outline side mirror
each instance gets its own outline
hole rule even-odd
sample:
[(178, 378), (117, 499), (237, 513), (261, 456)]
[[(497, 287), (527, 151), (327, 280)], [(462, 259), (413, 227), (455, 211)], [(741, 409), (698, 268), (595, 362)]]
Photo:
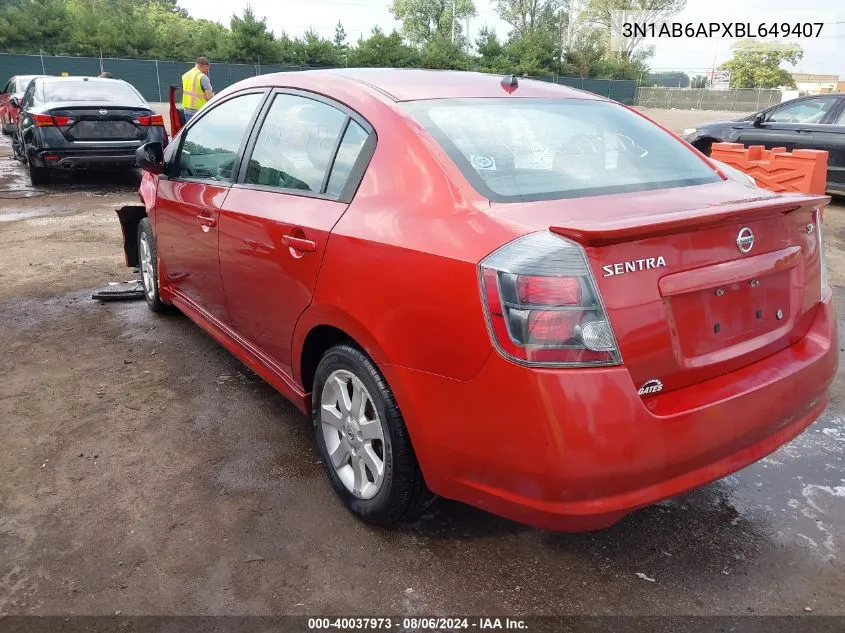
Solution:
[(161, 142), (151, 142), (143, 145), (136, 150), (136, 164), (143, 170), (153, 174), (161, 174), (164, 169), (163, 146)]
[(9, 104), (13, 107), (17, 109), (21, 109), (21, 102), (19, 98), (14, 96), (9, 99)]
[(758, 113), (754, 118), (752, 122), (752, 125), (757, 128), (762, 127), (762, 125), (765, 120), (765, 115), (762, 113)]

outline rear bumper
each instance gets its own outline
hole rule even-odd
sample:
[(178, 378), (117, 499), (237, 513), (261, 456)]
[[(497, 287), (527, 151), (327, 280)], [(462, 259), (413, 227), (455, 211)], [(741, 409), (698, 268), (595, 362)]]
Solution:
[(136, 160), (135, 151), (108, 152), (93, 150), (85, 152), (75, 151), (71, 153), (58, 150), (45, 150), (39, 152), (35, 161), (36, 165), (50, 168), (67, 170), (82, 169), (109, 169), (130, 168), (135, 166)]
[(608, 527), (631, 511), (712, 482), (757, 461), (800, 433), (825, 409), (828, 389), (838, 365), (838, 339), (835, 314), (829, 299), (820, 305), (809, 333), (792, 346), (730, 374), (642, 400), (625, 367), (575, 370), (540, 370), (518, 366), (493, 353), (475, 379), (463, 382), (399, 367), (389, 367), (388, 377), (402, 407), (426, 481), (434, 492), (534, 526), (565, 531), (581, 531)]

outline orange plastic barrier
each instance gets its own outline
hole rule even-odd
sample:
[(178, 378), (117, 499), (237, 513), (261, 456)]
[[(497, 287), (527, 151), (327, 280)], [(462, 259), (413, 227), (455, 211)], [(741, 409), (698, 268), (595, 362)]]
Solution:
[(711, 157), (737, 168), (754, 178), (760, 187), (777, 192), (798, 192), (812, 194), (824, 194), (826, 187), (828, 152), (822, 150), (796, 149), (790, 154), (783, 147), (767, 150), (762, 146), (753, 146), (746, 148), (740, 143), (714, 143), (711, 148)]

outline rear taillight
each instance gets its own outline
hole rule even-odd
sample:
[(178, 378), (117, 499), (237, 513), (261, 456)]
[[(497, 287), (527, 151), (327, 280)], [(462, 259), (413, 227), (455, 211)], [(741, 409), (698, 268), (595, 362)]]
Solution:
[(816, 208), (814, 212), (817, 230), (820, 267), (820, 300), (824, 300), (827, 295), (831, 292), (829, 283), (824, 245), (823, 222), (822, 212), (821, 208)]
[(55, 125), (54, 121), (52, 116), (47, 114), (32, 114), (31, 117), (34, 122), (36, 127), (51, 127)]
[(64, 127), (72, 125), (75, 121), (73, 118), (64, 116), (44, 114), (33, 114), (31, 115), (36, 127), (51, 127), (55, 126)]
[(612, 330), (583, 250), (579, 245), (549, 232), (538, 232), (520, 238), (499, 249), (480, 263), (481, 289), (489, 329), (494, 343), (502, 354), (520, 363), (571, 367), (620, 364), (621, 359)]
[(159, 114), (154, 114), (154, 115), (138, 117), (139, 118), (134, 119), (134, 123), (140, 126), (148, 126), (163, 127), (164, 125), (163, 116)]

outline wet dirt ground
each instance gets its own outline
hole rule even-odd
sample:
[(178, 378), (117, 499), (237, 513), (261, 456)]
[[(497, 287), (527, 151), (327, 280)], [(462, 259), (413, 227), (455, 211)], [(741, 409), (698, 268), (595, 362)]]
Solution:
[[(33, 192), (4, 139), (0, 143), (0, 589), (0, 614), (390, 614), (394, 615), (513, 614), (845, 614), (845, 382), (837, 378), (828, 410), (807, 432), (760, 463), (688, 495), (634, 513), (613, 528), (594, 534), (568, 535), (534, 530), (455, 503), (439, 501), (419, 523), (392, 531), (370, 528), (353, 519), (335, 498), (319, 465), (308, 420), (183, 316), (154, 316), (142, 302), (98, 304), (90, 294), (105, 283), (133, 277), (123, 265), (120, 232), (114, 208), (137, 199), (133, 187), (95, 178), (74, 179)], [(837, 204), (826, 212), (827, 247), (839, 314), (845, 316), (845, 205)]]

